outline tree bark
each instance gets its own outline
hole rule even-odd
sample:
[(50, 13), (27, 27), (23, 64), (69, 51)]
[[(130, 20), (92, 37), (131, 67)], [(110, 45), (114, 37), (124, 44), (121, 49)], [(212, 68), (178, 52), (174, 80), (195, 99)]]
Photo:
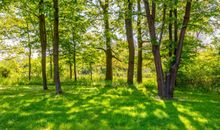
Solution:
[(72, 36), (73, 46), (73, 57), (74, 71), (74, 80), (77, 81), (77, 71), (76, 68), (77, 70), (76, 57), (76, 43), (74, 37), (74, 32), (72, 32)]
[(70, 74), (70, 79), (72, 79), (72, 63), (69, 64)]
[(176, 50), (175, 57), (175, 61), (173, 65), (171, 66), (170, 71), (170, 72), (166, 74), (169, 75), (170, 75), (168, 79), (166, 79), (171, 81), (168, 81), (169, 83), (167, 87), (166, 87), (168, 92), (167, 93), (166, 98), (173, 98), (173, 94), (176, 80), (177, 74), (178, 69), (179, 67), (181, 56), (182, 51), (183, 47), (183, 42), (185, 37), (186, 31), (187, 26), (190, 18), (191, 6), (191, 4), (192, 0), (188, 0), (186, 5), (185, 14), (183, 21), (182, 27), (180, 32), (178, 45)]
[(142, 66), (143, 62), (142, 53), (142, 45), (143, 47), (142, 35), (141, 20), (141, 3), (140, 5), (141, 0), (137, 0), (138, 15), (137, 22), (137, 31), (138, 35), (137, 33), (138, 37), (137, 35), (138, 47), (138, 58), (137, 73), (137, 81), (138, 83), (142, 83)]
[(57, 94), (61, 94), (62, 92), (60, 81), (59, 66), (59, 13), (58, 0), (53, 0), (54, 12), (54, 39), (53, 48), (54, 64), (54, 79), (56, 88), (56, 92)]
[(164, 86), (165, 88), (163, 73), (162, 65), (161, 60), (160, 49), (160, 45), (158, 44), (155, 27), (155, 16), (156, 8), (156, 4), (154, 0), (152, 2), (152, 13), (150, 13), (150, 8), (148, 0), (144, 0), (144, 2), (146, 14), (150, 36), (151, 41), (152, 45), (152, 52), (154, 57), (154, 61), (156, 70), (157, 78), (158, 95), (158, 96), (162, 98), (163, 98), (164, 92)]
[(129, 84), (133, 84), (134, 67), (134, 58), (135, 54), (134, 45), (133, 35), (132, 20), (132, 5), (133, 5), (131, 0), (127, 0), (127, 2), (125, 2), (125, 3), (127, 7), (127, 9), (125, 19), (125, 23), (126, 33), (128, 45), (129, 51), (129, 61), (128, 66), (127, 79), (127, 83)]
[(173, 43), (173, 32), (172, 34), (173, 30), (172, 25), (173, 27), (172, 20), (172, 12), (174, 11), (170, 10), (169, 13), (169, 55), (168, 53), (169, 57), (172, 57), (173, 53), (172, 49)]
[(49, 53), (49, 57), (50, 71), (50, 77), (52, 80), (53, 76), (53, 63), (52, 65), (53, 61), (53, 55), (50, 49), (48, 49)]
[(43, 7), (44, 1), (42, 0), (40, 0), (39, 5), (39, 10), (40, 14), (39, 19), (39, 27), (40, 33), (41, 49), (41, 53), (42, 57), (41, 62), (42, 70), (43, 86), (43, 90), (47, 90), (48, 89), (47, 87), (47, 83), (46, 68), (46, 51), (47, 41), (45, 21), (45, 15), (43, 13)]
[(76, 82), (77, 80), (77, 72), (76, 68), (77, 70), (76, 57), (76, 43), (74, 41), (74, 53), (73, 51), (74, 55), (73, 59), (74, 65), (74, 78)]
[(108, 12), (109, 6), (109, 0), (105, 0), (105, 4), (103, 5), (101, 1), (100, 2), (101, 5), (103, 10), (104, 16), (104, 20), (105, 30), (104, 35), (105, 33), (106, 45), (106, 78), (104, 79), (111, 81), (112, 81), (113, 77), (112, 64), (112, 57), (111, 42), (111, 37), (109, 23), (109, 16)]
[(93, 80), (93, 72), (92, 63), (88, 64), (90, 65), (90, 79)]
[(29, 25), (27, 21), (27, 28), (28, 42), (28, 47), (29, 51), (28, 56), (28, 62), (29, 60), (28, 64), (29, 68), (28, 66), (29, 69), (28, 74), (28, 78), (30, 82), (31, 78), (31, 64), (32, 56), (31, 58), (32, 54), (32, 49), (30, 37), (29, 30)]

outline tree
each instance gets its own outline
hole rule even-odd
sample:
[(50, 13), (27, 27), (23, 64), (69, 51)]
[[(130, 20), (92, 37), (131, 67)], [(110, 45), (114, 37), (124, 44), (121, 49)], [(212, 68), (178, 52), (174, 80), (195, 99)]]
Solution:
[(39, 11), (40, 15), (39, 16), (39, 24), (40, 36), (41, 46), (41, 50), (42, 60), (41, 58), (42, 71), (43, 87), (44, 91), (45, 90), (49, 89), (47, 87), (47, 83), (46, 68), (46, 54), (47, 40), (46, 29), (45, 16), (43, 12), (44, 12), (44, 1), (42, 0), (40, 0), (39, 5)]
[(129, 51), (129, 61), (128, 66), (127, 81), (129, 84), (133, 84), (134, 67), (134, 58), (135, 54), (134, 43), (133, 35), (132, 20), (132, 4), (133, 6), (132, 0), (128, 0), (125, 4), (127, 7), (125, 17), (125, 23), (126, 33), (128, 45)]
[(59, 66), (59, 9), (58, 0), (53, 0), (54, 14), (54, 32), (53, 51), (54, 71), (54, 80), (56, 88), (56, 92), (57, 94), (61, 94), (62, 92), (60, 81)]
[(106, 55), (106, 78), (104, 79), (111, 81), (112, 81), (113, 77), (112, 70), (112, 54), (111, 41), (111, 37), (109, 23), (109, 12), (108, 14), (109, 6), (109, 0), (105, 0), (104, 4), (101, 0), (99, 0), (100, 4), (101, 7), (103, 12), (104, 27), (105, 31), (104, 29), (105, 40), (106, 46), (106, 50), (104, 50)]
[[(180, 32), (179, 40), (175, 54), (175, 60), (173, 64), (170, 68), (170, 72), (168, 73), (167, 74), (166, 81), (164, 79), (162, 64), (161, 60), (160, 49), (160, 41), (159, 43), (156, 34), (155, 20), (156, 12), (156, 2), (153, 0), (152, 1), (152, 9), (150, 12), (150, 7), (149, 2), (148, 0), (144, 0), (146, 15), (146, 17), (148, 21), (148, 26), (151, 40), (152, 46), (152, 51), (154, 56), (154, 60), (156, 69), (157, 78), (158, 92), (158, 96), (160, 96), (162, 98), (172, 98), (175, 84), (178, 67), (180, 63), (180, 59), (183, 46), (184, 36), (185, 38), (186, 28), (187, 26), (189, 21), (191, 8), (191, 4), (192, 0), (188, 0), (186, 6), (185, 14), (183, 22), (181, 31)], [(159, 40), (163, 39), (162, 38), (161, 36)]]
[(188, 0), (186, 5), (185, 14), (183, 21), (181, 30), (180, 31), (179, 39), (176, 50), (174, 56), (175, 56), (175, 60), (170, 68), (170, 72), (168, 72), (166, 76), (167, 76), (166, 81), (167, 85), (166, 83), (166, 90), (165, 90), (166, 92), (165, 97), (168, 98), (173, 98), (174, 87), (176, 82), (177, 72), (180, 64), (180, 60), (182, 52), (184, 40), (186, 32), (186, 30), (190, 17), (191, 8), (191, 4), (192, 0)]
[(158, 40), (156, 34), (155, 22), (156, 8), (156, 4), (154, 0), (152, 0), (152, 11), (150, 11), (150, 6), (148, 0), (144, 0), (146, 15), (148, 23), (149, 32), (152, 45), (152, 52), (154, 57), (154, 61), (156, 69), (157, 80), (158, 90), (158, 96), (163, 97), (164, 82), (163, 71), (161, 60), (160, 50), (160, 46), (157, 41)]
[(143, 61), (142, 54), (142, 50), (143, 44), (142, 46), (143, 42), (142, 39), (142, 35), (141, 20), (141, 0), (137, 0), (137, 4), (138, 14), (137, 18), (138, 16), (137, 21), (137, 33), (138, 49), (138, 56), (137, 71), (137, 81), (138, 83), (142, 83), (142, 65)]

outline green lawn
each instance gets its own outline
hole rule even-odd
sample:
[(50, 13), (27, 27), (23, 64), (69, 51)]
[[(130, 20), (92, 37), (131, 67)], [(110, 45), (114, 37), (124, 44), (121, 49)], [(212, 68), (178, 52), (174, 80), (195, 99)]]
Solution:
[(31, 130), (50, 129), (58, 129), (63, 130), (74, 129), (79, 130), (83, 129), (94, 130), (107, 130), (111, 129), (118, 130), (125, 130), (130, 129), (135, 130), (158, 129), (158, 130), (171, 129), (176, 129), (180, 130), (189, 129), (220, 129), (220, 97), (218, 94), (187, 91), (176, 91), (174, 100), (164, 101), (157, 99), (155, 91), (152, 86), (144, 85), (133, 87), (126, 87), (126, 85), (112, 85), (115, 87), (104, 87), (103, 83), (97, 82), (99, 83), (83, 83), (76, 85), (62, 85), (64, 91), (63, 95), (55, 95), (55, 91), (53, 86), (49, 86), (49, 90), (45, 92), (41, 90), (41, 86), (0, 86), (0, 129), (18, 129), (23, 130), (27, 129)]

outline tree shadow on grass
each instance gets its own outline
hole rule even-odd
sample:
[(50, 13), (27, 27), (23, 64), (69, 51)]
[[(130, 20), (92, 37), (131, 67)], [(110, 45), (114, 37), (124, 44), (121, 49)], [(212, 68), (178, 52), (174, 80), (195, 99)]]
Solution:
[[(43, 92), (39, 91), (35, 92), (29, 91), (25, 91), (21, 93), (15, 91), (11, 93), (11, 96), (0, 92), (0, 96), (5, 99), (0, 101), (2, 105), (0, 108), (4, 111), (0, 112), (1, 115), (0, 120), (0, 129), (53, 129), (95, 129), (132, 129), (136, 130), (147, 129), (188, 129), (192, 128), (201, 129), (205, 126), (200, 122), (194, 118), (200, 118), (208, 120), (204, 117), (195, 114), (200, 114), (197, 107), (194, 104), (187, 101), (180, 101), (176, 100), (172, 101), (164, 101), (154, 98), (149, 98), (149, 95), (144, 94), (136, 88), (130, 87), (103, 87), (97, 84), (95, 87), (81, 86), (77, 86), (71, 89), (66, 89), (64, 94), (57, 96), (48, 92)], [(147, 93), (153, 93), (154, 89), (149, 89)], [(215, 128), (216, 126), (211, 125), (207, 128)]]

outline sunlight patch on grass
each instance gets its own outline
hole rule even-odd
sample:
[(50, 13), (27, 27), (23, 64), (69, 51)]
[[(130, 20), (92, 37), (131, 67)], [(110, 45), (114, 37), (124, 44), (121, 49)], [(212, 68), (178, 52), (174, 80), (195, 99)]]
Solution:
[(54, 124), (52, 123), (47, 123), (47, 124), (46, 128), (42, 128), (39, 130), (52, 130), (54, 128)]
[(195, 129), (187, 118), (181, 115), (178, 116), (181, 122), (185, 125), (186, 129), (190, 130), (194, 130)]
[(163, 111), (164, 110), (159, 109), (157, 109), (153, 112), (156, 117), (160, 119), (167, 118), (170, 116), (166, 115), (168, 114)]
[(59, 127), (58, 129), (63, 130), (70, 130), (72, 128), (72, 124), (70, 123), (62, 123)]
[(198, 121), (198, 122), (203, 124), (208, 122), (206, 118), (203, 117), (200, 113), (196, 111), (192, 111), (191, 109), (186, 107), (187, 106), (180, 105), (182, 104), (173, 103), (174, 107), (175, 105), (177, 109), (180, 113), (187, 115), (188, 115), (194, 120)]

